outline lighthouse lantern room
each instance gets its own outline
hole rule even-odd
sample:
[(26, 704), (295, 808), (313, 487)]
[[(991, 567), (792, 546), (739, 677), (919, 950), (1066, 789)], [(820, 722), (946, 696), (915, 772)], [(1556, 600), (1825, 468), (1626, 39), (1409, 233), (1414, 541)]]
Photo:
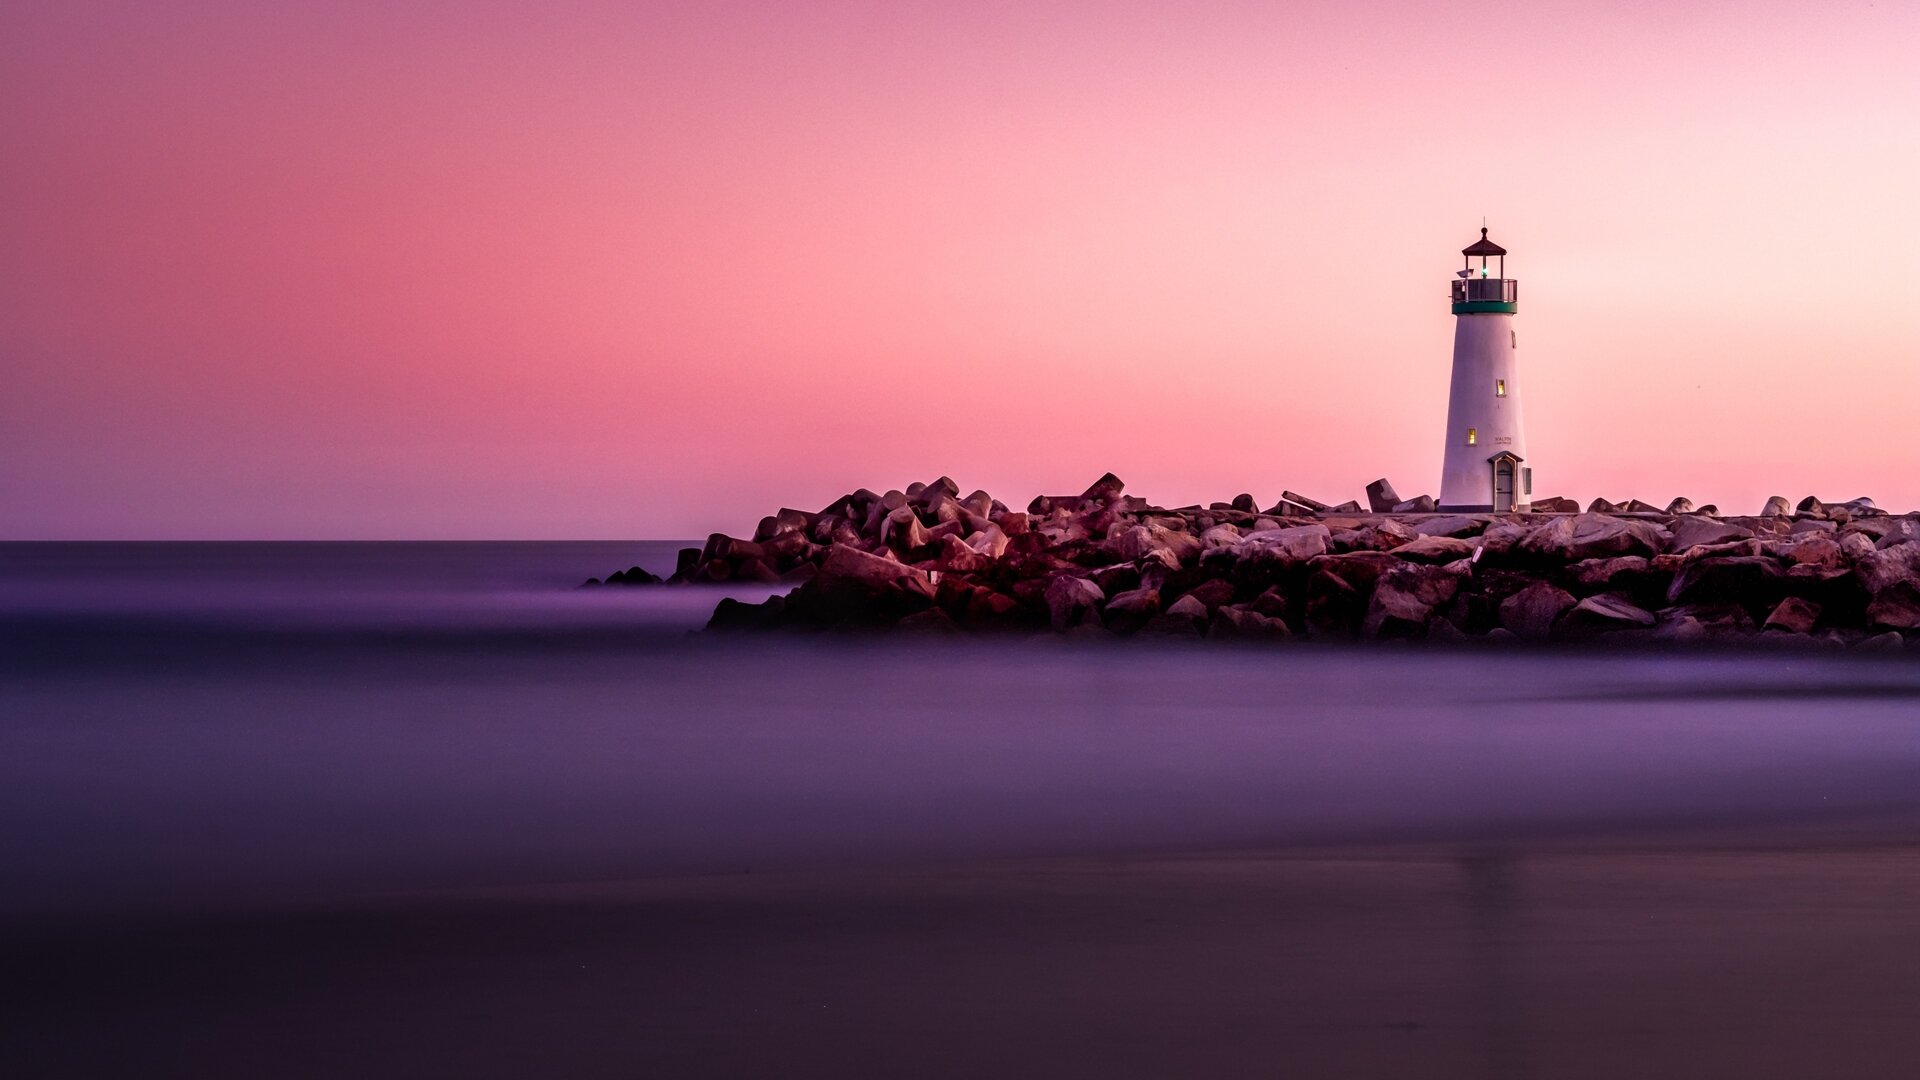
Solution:
[(1532, 466), (1527, 462), (1521, 403), (1524, 384), (1517, 373), (1517, 337), (1511, 322), (1517, 310), (1517, 281), (1504, 276), (1505, 249), (1489, 240), (1484, 226), (1479, 240), (1462, 250), (1466, 263), (1451, 286), (1452, 311), (1456, 320), (1444, 461), (1439, 508), (1445, 511), (1522, 511), (1531, 508)]

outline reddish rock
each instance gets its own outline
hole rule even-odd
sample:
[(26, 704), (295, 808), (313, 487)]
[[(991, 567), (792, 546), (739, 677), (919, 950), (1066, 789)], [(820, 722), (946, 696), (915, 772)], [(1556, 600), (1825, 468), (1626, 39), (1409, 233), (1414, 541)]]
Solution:
[(1798, 597), (1787, 597), (1776, 606), (1765, 621), (1764, 629), (1799, 634), (1809, 634), (1813, 630), (1821, 611), (1819, 605)]
[(1751, 610), (1770, 610), (1786, 593), (1785, 573), (1777, 562), (1763, 556), (1737, 556), (1696, 560), (1681, 568), (1668, 590), (1667, 599), (1670, 604), (1710, 602), (1737, 603)]
[(1502, 600), (1499, 609), (1499, 624), (1523, 640), (1543, 641), (1548, 639), (1553, 623), (1578, 602), (1573, 595), (1549, 583), (1537, 582)]
[(1900, 582), (1877, 591), (1867, 609), (1868, 622), (1875, 628), (1898, 630), (1920, 630), (1920, 587), (1910, 582)]
[(1145, 586), (1115, 595), (1107, 602), (1102, 616), (1105, 627), (1117, 633), (1130, 633), (1144, 626), (1161, 608), (1161, 596), (1157, 589)]
[(1452, 601), (1468, 574), (1464, 561), (1445, 566), (1404, 563), (1382, 574), (1374, 589), (1362, 626), (1362, 632), (1369, 637), (1424, 637), (1427, 624), (1433, 616), (1435, 608)]
[(1106, 597), (1098, 585), (1087, 579), (1062, 575), (1053, 579), (1045, 585), (1044, 596), (1052, 627), (1056, 631), (1063, 631), (1089, 619), (1097, 620), (1100, 607), (1106, 602)]

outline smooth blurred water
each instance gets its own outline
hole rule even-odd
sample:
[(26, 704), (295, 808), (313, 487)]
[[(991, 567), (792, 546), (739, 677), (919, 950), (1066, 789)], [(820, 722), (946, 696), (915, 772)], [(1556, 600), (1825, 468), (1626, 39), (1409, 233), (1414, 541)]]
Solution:
[(1920, 803), (1920, 664), (1830, 654), (1620, 654), (1209, 646), (1203, 642), (903, 641), (695, 635), (720, 593), (676, 588), (576, 590), (578, 582), (631, 564), (670, 569), (674, 543), (4, 545), (0, 555), (0, 913), (339, 902), (374, 894), (806, 865), (875, 864), (972, 856), (1207, 849), (1869, 819), (1910, 838)]

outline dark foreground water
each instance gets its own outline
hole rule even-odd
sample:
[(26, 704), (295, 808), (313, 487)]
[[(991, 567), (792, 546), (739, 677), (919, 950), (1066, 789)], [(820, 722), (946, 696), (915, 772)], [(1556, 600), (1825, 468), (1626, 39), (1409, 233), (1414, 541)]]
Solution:
[(1333, 1075), (1906, 1075), (1920, 1042), (1920, 663), (1832, 654), (1601, 653), (1213, 648), (1197, 643), (811, 641), (693, 636), (720, 593), (677, 589), (573, 590), (578, 581), (636, 563), (664, 573), (675, 544), (0, 544), (0, 1075), (1234, 1075), (1273, 1071)]

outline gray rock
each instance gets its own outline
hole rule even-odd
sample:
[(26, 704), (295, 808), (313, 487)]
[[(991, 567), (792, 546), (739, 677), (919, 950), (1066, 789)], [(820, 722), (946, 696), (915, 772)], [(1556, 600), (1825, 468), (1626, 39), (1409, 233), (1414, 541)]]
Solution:
[(1327, 553), (1330, 531), (1325, 525), (1313, 524), (1279, 529), (1258, 531), (1248, 535), (1232, 549), (1241, 560), (1260, 561), (1301, 562)]
[(1401, 501), (1390, 482), (1384, 477), (1366, 486), (1366, 490), (1369, 506), (1374, 513), (1383, 513), (1392, 512)]
[(1785, 497), (1776, 495), (1769, 498), (1761, 512), (1761, 517), (1778, 517), (1791, 516), (1793, 511), (1791, 505)]
[(1272, 507), (1265, 511), (1266, 515), (1281, 517), (1299, 517), (1310, 516), (1317, 513), (1313, 508), (1283, 497)]
[(1396, 557), (1416, 562), (1433, 563), (1447, 563), (1471, 557), (1476, 546), (1464, 539), (1440, 536), (1424, 536), (1390, 549)]
[(1325, 512), (1330, 509), (1328, 505), (1289, 490), (1283, 491), (1281, 503), (1293, 503), (1298, 506), (1302, 506), (1315, 513)]
[(926, 546), (931, 540), (927, 530), (912, 507), (903, 506), (889, 512), (881, 527), (880, 541), (896, 551), (910, 551)]
[(1553, 622), (1578, 602), (1570, 593), (1546, 582), (1536, 582), (1503, 600), (1499, 608), (1499, 621), (1502, 626), (1521, 639), (1536, 641), (1547, 641)]
[(1518, 545), (1520, 552), (1541, 557), (1555, 557), (1571, 561), (1630, 554), (1653, 555), (1662, 551), (1670, 538), (1666, 530), (1651, 522), (1623, 519), (1600, 514), (1586, 514), (1557, 517), (1533, 529)]
[(1631, 592), (1645, 583), (1652, 572), (1651, 562), (1643, 556), (1618, 556), (1585, 560), (1572, 564), (1568, 569), (1574, 582), (1587, 592)]
[(1676, 497), (1667, 506), (1663, 512), (1670, 516), (1675, 516), (1690, 513), (1693, 509), (1693, 504), (1691, 500), (1685, 497)]
[(1754, 537), (1753, 531), (1737, 525), (1712, 520), (1697, 516), (1682, 516), (1671, 524), (1671, 538), (1666, 550), (1675, 553), (1683, 553), (1696, 546), (1718, 544)]
[(1855, 565), (1861, 585), (1871, 594), (1878, 594), (1883, 590), (1902, 583), (1920, 586), (1920, 544), (1902, 544), (1875, 551), (1858, 559)]
[(1559, 497), (1534, 498), (1531, 504), (1532, 510), (1537, 513), (1578, 513), (1580, 509), (1579, 504), (1571, 498)]
[(1137, 525), (1128, 528), (1118, 536), (1105, 542), (1102, 546), (1119, 558), (1131, 561), (1152, 558), (1164, 552), (1164, 561), (1174, 568), (1198, 557), (1203, 549), (1203, 542), (1197, 537), (1155, 525)]
[(1097, 500), (1111, 502), (1119, 498), (1124, 490), (1124, 482), (1112, 473), (1107, 472), (1080, 495), (1081, 500)]
[(1424, 536), (1467, 537), (1483, 533), (1489, 524), (1489, 518), (1473, 516), (1454, 515), (1427, 519), (1409, 524), (1410, 529)]
[[(1421, 495), (1413, 499), (1399, 503), (1392, 507), (1392, 512), (1403, 513), (1432, 513), (1437, 511), (1437, 501), (1430, 495)], [(1357, 509), (1357, 504), (1348, 504)]]

